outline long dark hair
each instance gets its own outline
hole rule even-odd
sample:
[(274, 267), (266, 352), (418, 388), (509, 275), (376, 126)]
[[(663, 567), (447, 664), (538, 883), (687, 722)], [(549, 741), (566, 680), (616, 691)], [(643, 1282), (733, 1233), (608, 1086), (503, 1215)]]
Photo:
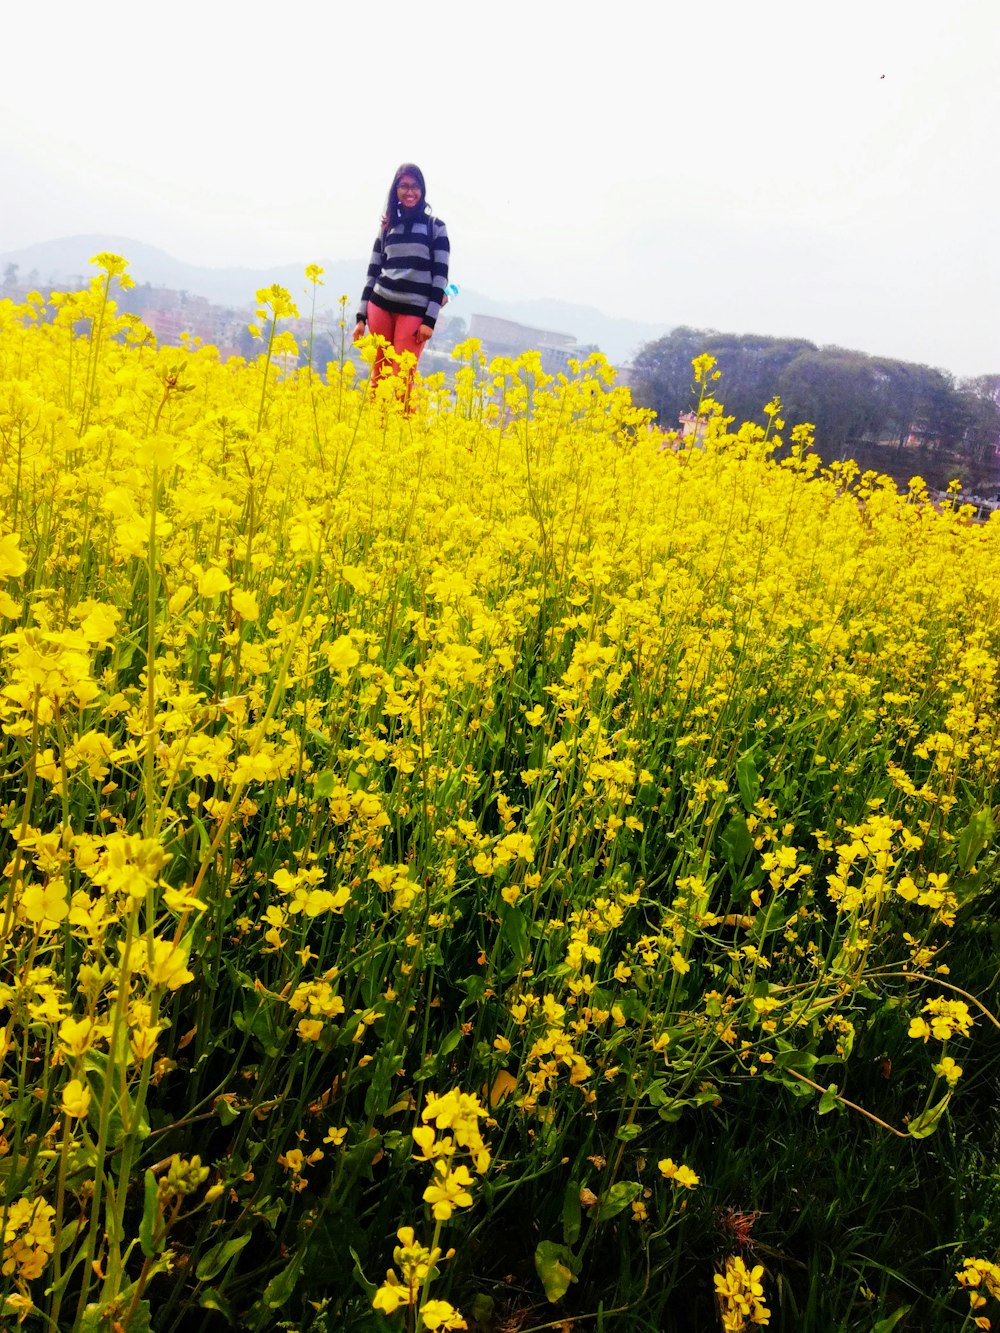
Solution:
[(388, 194), (386, 208), (383, 218), (382, 227), (386, 230), (404, 218), (407, 212), (399, 203), (396, 192), (400, 178), (406, 174), (412, 175), (418, 182), (421, 193), (420, 202), (416, 209), (411, 211), (415, 217), (424, 214), (426, 203), (426, 188), (424, 176), (419, 167), (412, 163), (403, 163), (396, 169)]

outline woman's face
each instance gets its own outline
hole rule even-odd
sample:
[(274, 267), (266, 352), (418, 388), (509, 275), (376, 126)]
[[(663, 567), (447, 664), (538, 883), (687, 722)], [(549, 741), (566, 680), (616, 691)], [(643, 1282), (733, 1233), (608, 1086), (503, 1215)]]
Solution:
[(397, 181), (396, 188), (397, 200), (405, 207), (412, 208), (420, 202), (422, 196), (422, 192), (419, 184), (415, 177), (409, 172), (404, 172)]

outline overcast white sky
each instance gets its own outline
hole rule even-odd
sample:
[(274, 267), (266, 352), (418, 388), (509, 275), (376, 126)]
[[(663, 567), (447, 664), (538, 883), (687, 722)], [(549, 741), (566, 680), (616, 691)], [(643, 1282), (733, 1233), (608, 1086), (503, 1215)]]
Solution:
[(0, 9), (0, 253), (40, 240), (82, 233), (133, 236), (192, 263), (263, 265), (367, 256), (392, 170), (404, 159), (424, 168), (430, 203), (450, 227), (454, 281), (499, 298), (552, 297), (663, 324), (801, 336), (933, 364), (965, 376), (1000, 369), (1000, 0), (617, 0), (507, 0), (493, 8), (473, 0), (411, 0), (410, 4), (300, 0), (295, 4), (195, 0), (2, 2)]

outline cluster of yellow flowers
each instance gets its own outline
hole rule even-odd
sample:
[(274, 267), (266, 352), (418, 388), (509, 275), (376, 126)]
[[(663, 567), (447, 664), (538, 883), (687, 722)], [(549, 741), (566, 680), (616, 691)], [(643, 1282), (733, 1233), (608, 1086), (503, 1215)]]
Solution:
[(469, 1326), (458, 1311), (447, 1301), (433, 1299), (421, 1300), (421, 1295), (427, 1284), (440, 1274), (437, 1265), (442, 1253), (438, 1247), (426, 1247), (417, 1242), (413, 1227), (401, 1227), (397, 1233), (398, 1244), (393, 1251), (393, 1259), (399, 1273), (394, 1268), (387, 1271), (386, 1280), (373, 1299), (373, 1308), (391, 1316), (399, 1307), (414, 1309), (418, 1308), (419, 1328), (432, 1331), (465, 1329)]
[(993, 1326), (989, 1317), (982, 1312), (988, 1304), (988, 1296), (1000, 1303), (1000, 1265), (985, 1259), (967, 1258), (963, 1260), (963, 1267), (955, 1274), (957, 1283), (967, 1291), (974, 1327), (989, 1331)]
[(669, 1157), (658, 1162), (658, 1168), (664, 1178), (677, 1188), (692, 1190), (700, 1184), (700, 1178), (692, 1169), (684, 1165), (678, 1165)]
[[(448, 1301), (426, 1299), (426, 1289), (439, 1272), (437, 1265), (443, 1254), (436, 1244), (443, 1223), (450, 1221), (455, 1210), (472, 1206), (473, 1172), (481, 1177), (489, 1169), (491, 1154), (481, 1136), (480, 1123), (488, 1114), (476, 1096), (453, 1090), (442, 1095), (429, 1093), (420, 1117), (423, 1123), (413, 1128), (414, 1160), (432, 1163), (433, 1176), (423, 1195), (435, 1222), (434, 1239), (429, 1248), (417, 1243), (413, 1227), (402, 1227), (397, 1233), (400, 1244), (392, 1254), (399, 1273), (389, 1268), (386, 1279), (373, 1298), (373, 1307), (391, 1315), (399, 1306), (416, 1307), (420, 1327), (429, 1330), (467, 1329), (467, 1323)], [(473, 1171), (456, 1157), (466, 1155)]]
[(917, 1016), (910, 1022), (909, 1035), (926, 1043), (930, 1037), (945, 1042), (957, 1034), (967, 1038), (971, 1033), (973, 1020), (967, 1004), (960, 1000), (952, 1000), (945, 997), (938, 997), (927, 1000), (921, 1011), (930, 1015), (930, 1020)]
[(715, 1274), (714, 1283), (724, 1333), (743, 1333), (754, 1326), (766, 1326), (770, 1319), (770, 1311), (763, 1301), (763, 1266), (758, 1264), (749, 1270), (741, 1256), (728, 1256), (723, 1274)]
[(4, 1226), (2, 1271), (4, 1275), (15, 1275), (20, 1282), (29, 1282), (40, 1275), (54, 1250), (55, 1240), (52, 1226), (55, 1210), (48, 1204), (36, 1199), (32, 1200), (23, 1197), (14, 1201), (7, 1209)]

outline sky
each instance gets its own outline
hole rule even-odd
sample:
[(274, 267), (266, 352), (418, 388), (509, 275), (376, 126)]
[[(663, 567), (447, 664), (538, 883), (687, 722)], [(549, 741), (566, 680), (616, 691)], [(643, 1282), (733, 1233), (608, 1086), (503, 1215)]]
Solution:
[(194, 264), (266, 266), (358, 257), (360, 281), (394, 168), (411, 159), (426, 173), (429, 203), (449, 227), (453, 281), (503, 300), (554, 298), (657, 324), (802, 337), (941, 367), (961, 377), (1000, 370), (1000, 0), (616, 0), (508, 0), (495, 8), (458, 0), (386, 5), (308, 0), (287, 7), (255, 0), (172, 0), (168, 6), (106, 0), (22, 4), (3, 0), (0, 93), (0, 254), (39, 241), (84, 233), (132, 237)]

